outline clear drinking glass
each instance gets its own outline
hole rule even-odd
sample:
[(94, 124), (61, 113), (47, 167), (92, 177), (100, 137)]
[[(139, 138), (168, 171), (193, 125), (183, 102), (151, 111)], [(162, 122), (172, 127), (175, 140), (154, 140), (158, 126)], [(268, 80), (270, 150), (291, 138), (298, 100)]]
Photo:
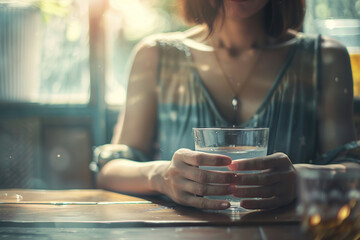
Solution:
[(302, 217), (302, 227), (313, 239), (322, 240), (328, 239), (347, 240), (354, 240), (360, 239), (360, 170), (356, 169), (344, 170), (322, 169), (310, 168), (300, 170), (298, 174), (298, 183), (299, 199), (298, 212)]
[[(269, 128), (193, 128), (195, 146), (195, 150), (208, 153), (219, 154), (229, 156), (232, 160), (259, 157), (267, 156), (268, 136)], [(232, 204), (229, 210), (241, 210), (240, 203), (241, 199), (230, 195), (224, 196), (204, 196), (207, 198), (212, 199), (227, 200)], [(213, 171), (230, 171), (227, 166), (220, 167), (208, 166), (201, 166), (200, 168)]]

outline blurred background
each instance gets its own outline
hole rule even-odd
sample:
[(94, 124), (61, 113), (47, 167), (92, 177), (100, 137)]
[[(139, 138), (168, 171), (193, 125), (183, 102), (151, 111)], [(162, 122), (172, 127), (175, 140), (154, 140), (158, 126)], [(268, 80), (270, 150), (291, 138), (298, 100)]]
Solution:
[[(94, 177), (88, 167), (91, 160), (93, 147), (110, 142), (114, 125), (123, 107), (126, 96), (128, 61), (133, 47), (143, 38), (154, 33), (184, 30), (188, 28), (178, 16), (175, 0), (0, 0), (0, 188), (44, 188), (48, 189), (89, 188), (94, 187)], [(303, 28), (305, 33), (327, 35), (337, 39), (345, 44), (351, 56), (354, 81), (355, 113), (355, 124), (359, 132), (360, 123), (360, 0), (307, 0), (307, 13)]]

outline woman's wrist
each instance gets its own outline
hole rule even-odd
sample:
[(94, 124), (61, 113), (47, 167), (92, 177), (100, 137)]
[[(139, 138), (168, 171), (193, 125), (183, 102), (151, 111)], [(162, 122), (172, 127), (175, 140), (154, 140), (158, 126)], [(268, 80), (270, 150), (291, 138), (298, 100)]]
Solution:
[(148, 163), (152, 165), (149, 170), (148, 173), (148, 178), (149, 188), (150, 188), (155, 192), (166, 195), (166, 189), (165, 182), (166, 170), (168, 167), (170, 163), (169, 161), (155, 161), (150, 163)]

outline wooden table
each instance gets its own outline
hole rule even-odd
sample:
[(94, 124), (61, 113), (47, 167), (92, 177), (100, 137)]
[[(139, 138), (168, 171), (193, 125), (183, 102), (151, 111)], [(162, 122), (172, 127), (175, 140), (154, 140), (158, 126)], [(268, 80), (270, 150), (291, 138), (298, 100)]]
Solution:
[(9, 190), (0, 190), (0, 238), (35, 239), (131, 239), (235, 239), (261, 240), (280, 239), (309, 239), (301, 230), (299, 218), (296, 214), (294, 205), (271, 211), (252, 211), (239, 213), (207, 211), (181, 206), (165, 199), (157, 198), (137, 197), (101, 190), (36, 190), (13, 189)]

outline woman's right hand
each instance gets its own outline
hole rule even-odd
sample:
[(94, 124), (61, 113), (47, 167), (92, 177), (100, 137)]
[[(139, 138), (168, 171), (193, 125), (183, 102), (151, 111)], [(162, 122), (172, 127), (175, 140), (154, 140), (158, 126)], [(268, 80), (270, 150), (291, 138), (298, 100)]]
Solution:
[[(199, 166), (228, 166), (232, 162), (231, 158), (223, 155), (206, 153), (194, 151), (187, 149), (181, 149), (176, 151), (171, 160), (161, 173), (161, 192), (166, 195), (179, 204), (190, 206), (203, 209), (225, 209), (230, 207), (230, 202), (223, 200), (211, 200), (201, 196), (214, 195), (228, 195), (232, 194), (232, 190), (236, 175), (231, 172), (217, 172), (200, 169)], [(223, 184), (217, 186), (215, 184)]]

